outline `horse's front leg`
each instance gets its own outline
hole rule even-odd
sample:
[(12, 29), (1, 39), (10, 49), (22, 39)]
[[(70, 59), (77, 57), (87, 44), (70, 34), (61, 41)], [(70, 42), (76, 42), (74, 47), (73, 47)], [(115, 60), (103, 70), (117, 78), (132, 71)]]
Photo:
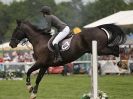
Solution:
[(33, 88), (30, 81), (30, 76), (32, 72), (39, 69), (40, 68), (39, 65), (38, 66), (36, 62), (32, 67), (28, 70), (26, 79), (26, 83), (28, 91), (30, 92), (34, 89)]
[(36, 80), (36, 84), (33, 88), (31, 95), (31, 99), (35, 99), (36, 97), (36, 96), (38, 89), (39, 84), (43, 77), (45, 73), (48, 68), (49, 67), (42, 67), (44, 68), (40, 68), (40, 70)]

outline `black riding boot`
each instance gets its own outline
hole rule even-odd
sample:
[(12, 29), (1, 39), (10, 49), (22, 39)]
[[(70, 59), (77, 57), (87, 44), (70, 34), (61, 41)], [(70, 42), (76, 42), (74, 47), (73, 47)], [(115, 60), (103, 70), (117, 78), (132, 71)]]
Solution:
[(58, 44), (54, 44), (55, 54), (56, 56), (54, 61), (55, 63), (58, 62), (62, 61), (61, 53), (60, 53)]

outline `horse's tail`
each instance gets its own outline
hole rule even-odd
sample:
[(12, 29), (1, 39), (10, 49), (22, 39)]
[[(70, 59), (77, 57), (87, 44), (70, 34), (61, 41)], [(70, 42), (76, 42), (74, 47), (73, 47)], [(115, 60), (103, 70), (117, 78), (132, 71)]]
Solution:
[(125, 43), (127, 39), (126, 35), (119, 26), (117, 26), (113, 24), (107, 24), (98, 26), (99, 28), (103, 28), (107, 30), (111, 36), (111, 38), (110, 38), (108, 46), (113, 46), (120, 45)]

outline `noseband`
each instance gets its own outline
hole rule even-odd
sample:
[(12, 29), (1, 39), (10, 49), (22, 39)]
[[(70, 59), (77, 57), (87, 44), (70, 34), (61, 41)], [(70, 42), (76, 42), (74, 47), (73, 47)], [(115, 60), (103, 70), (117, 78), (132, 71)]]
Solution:
[(17, 38), (13, 38), (10, 40), (16, 43), (16, 44), (20, 43), (20, 40), (16, 39)]
[[(16, 38), (12, 38), (11, 41), (16, 42), (14, 43), (18, 44), (22, 41)], [(24, 35), (24, 32), (20, 29), (22, 28), (18, 27), (17, 30), (22, 32)]]

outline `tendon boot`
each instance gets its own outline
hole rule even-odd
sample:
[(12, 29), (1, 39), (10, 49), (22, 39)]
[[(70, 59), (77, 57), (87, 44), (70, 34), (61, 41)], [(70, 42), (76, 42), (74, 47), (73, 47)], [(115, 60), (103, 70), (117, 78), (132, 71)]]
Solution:
[(59, 48), (58, 44), (54, 44), (55, 54), (55, 58), (54, 63), (59, 62), (63, 61), (62, 60), (61, 54)]

